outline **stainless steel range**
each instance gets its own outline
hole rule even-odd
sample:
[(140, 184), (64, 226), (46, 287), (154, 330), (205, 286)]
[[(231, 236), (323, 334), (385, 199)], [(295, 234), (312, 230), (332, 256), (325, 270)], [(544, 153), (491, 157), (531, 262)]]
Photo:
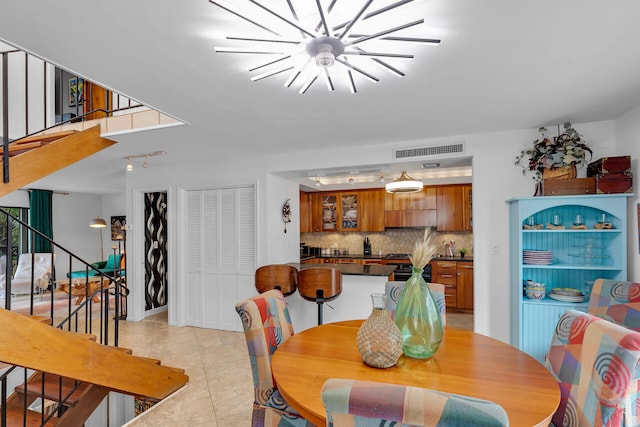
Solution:
[[(409, 258), (409, 254), (403, 253), (391, 253), (384, 257), (386, 265), (394, 265), (397, 267), (393, 274), (396, 281), (406, 281), (412, 276), (412, 266)], [(431, 265), (430, 263), (425, 266), (423, 273), (423, 277), (426, 282), (431, 282), (432, 276)]]

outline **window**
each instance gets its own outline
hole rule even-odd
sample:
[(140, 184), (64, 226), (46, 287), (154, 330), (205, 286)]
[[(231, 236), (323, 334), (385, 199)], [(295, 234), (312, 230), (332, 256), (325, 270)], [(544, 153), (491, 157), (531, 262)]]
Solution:
[[(9, 219), (7, 215), (0, 211), (0, 255), (6, 255), (10, 252), (7, 246), (8, 238), (8, 222), (10, 223), (11, 231), (11, 256), (14, 269), (16, 267), (19, 254), (24, 253), (28, 247), (28, 234), (19, 222)], [(19, 219), (25, 223), (28, 223), (29, 208), (18, 208), (2, 207), (3, 210), (12, 216)]]

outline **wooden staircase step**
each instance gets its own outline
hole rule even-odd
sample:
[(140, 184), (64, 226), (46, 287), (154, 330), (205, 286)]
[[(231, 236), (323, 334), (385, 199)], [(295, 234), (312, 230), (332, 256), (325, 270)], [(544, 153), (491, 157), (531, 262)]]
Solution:
[[(42, 147), (42, 146), (47, 144), (47, 142), (38, 141), (36, 142), (32, 142), (28, 143), (18, 144), (13, 143), (9, 145), (9, 155), (10, 157), (18, 155), (36, 148)], [(4, 153), (4, 147), (0, 145), (0, 155)]]
[(0, 185), (0, 196), (7, 194), (81, 160), (116, 143), (100, 136), (100, 126), (96, 126), (82, 131), (66, 132), (61, 132), (24, 138), (21, 142), (15, 145), (23, 147), (30, 143), (40, 141), (45, 143), (38, 148), (25, 151), (18, 155), (12, 157), (9, 163), (9, 181)]
[(133, 350), (129, 348), (121, 347), (108, 346), (111, 347), (126, 354), (130, 354), (129, 355), (133, 354)]
[(51, 317), (46, 316), (30, 315), (24, 315), (41, 323), (43, 323), (48, 325), (52, 325), (53, 321), (52, 321)]
[[(146, 361), (153, 364), (157, 365), (161, 365), (161, 360), (159, 359), (140, 356), (135, 355), (135, 357), (140, 360)], [(128, 348), (120, 347), (112, 347), (127, 354), (132, 355), (133, 355), (133, 350)]]
[[(72, 379), (58, 376), (58, 375), (48, 373), (44, 375), (44, 398), (54, 401), (58, 401), (62, 397), (63, 399), (70, 395), (64, 403), (68, 406), (74, 406), (87, 392), (91, 384), (78, 382)], [(43, 395), (43, 385), (42, 380), (43, 374), (39, 372), (31, 377), (27, 383), (25, 388), (24, 384), (15, 387), (16, 393), (26, 393), (31, 396), (39, 397)]]
[[(41, 425), (42, 415), (41, 413), (30, 410), (26, 410), (26, 421), (25, 419), (22, 408), (14, 406), (7, 406), (7, 427), (36, 427)], [(58, 419), (54, 416), (44, 425), (47, 427), (52, 427), (56, 426)]]
[(16, 144), (23, 144), (27, 143), (40, 141), (49, 142), (71, 135), (78, 132), (77, 130), (70, 130), (66, 131), (62, 131), (43, 134), (34, 135), (22, 138), (12, 142)]

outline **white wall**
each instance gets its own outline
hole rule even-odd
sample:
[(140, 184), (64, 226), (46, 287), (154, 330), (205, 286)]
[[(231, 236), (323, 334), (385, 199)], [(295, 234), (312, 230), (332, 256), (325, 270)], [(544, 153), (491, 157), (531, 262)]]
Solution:
[(628, 239), (628, 280), (640, 281), (640, 261), (638, 237), (638, 219), (637, 206), (640, 202), (638, 178), (640, 175), (640, 165), (638, 160), (640, 157), (640, 124), (640, 107), (637, 107), (621, 117), (616, 122), (616, 139), (618, 147), (618, 155), (630, 155), (632, 158), (632, 167), (634, 191), (635, 196), (628, 199), (628, 222), (629, 226)]
[[(126, 215), (124, 194), (103, 196), (99, 195), (80, 193), (63, 194), (53, 193), (52, 200), (53, 234), (54, 241), (65, 249), (73, 253), (82, 259), (90, 263), (101, 260), (100, 241), (100, 230), (89, 227), (90, 220), (98, 216), (104, 218), (109, 225), (110, 216)], [(0, 198), (0, 206), (29, 208), (29, 192), (18, 190)], [(64, 278), (69, 270), (69, 259), (60, 251), (56, 251), (57, 255), (56, 264), (56, 279)], [(109, 227), (102, 230), (104, 254), (105, 258), (111, 253), (114, 242), (111, 241)], [(84, 268), (76, 262), (71, 265), (72, 271)]]
[[(465, 141), (467, 155), (473, 156), (474, 216), (475, 325), (477, 331), (507, 342), (510, 335), (509, 294), (515, 287), (510, 283), (508, 266), (509, 240), (508, 207), (505, 200), (513, 197), (534, 195), (534, 183), (530, 175), (523, 176), (521, 167), (513, 165), (515, 156), (539, 137), (536, 129), (456, 136), (431, 140), (411, 141), (366, 147), (350, 148), (346, 143), (344, 149), (328, 151), (319, 150), (265, 158), (248, 158), (222, 164), (211, 162), (186, 166), (139, 170), (127, 175), (127, 216), (133, 223), (134, 233), (140, 233), (137, 222), (143, 218), (134, 216), (133, 193), (155, 186), (166, 186), (169, 190), (171, 205), (181, 187), (198, 186), (217, 187), (232, 184), (257, 184), (258, 234), (258, 265), (289, 261), (298, 257), (299, 231), (299, 206), (297, 186), (272, 174), (279, 171), (298, 169), (310, 169), (328, 166), (344, 166), (390, 162), (393, 148), (438, 143)], [(594, 150), (594, 158), (615, 154), (615, 123), (610, 121), (574, 125)], [(280, 215), (281, 204), (290, 197), (294, 218), (285, 235)], [(177, 254), (170, 243), (169, 263), (176, 266)], [(180, 276), (171, 268), (170, 283), (176, 283)], [(137, 257), (136, 250), (128, 240), (129, 253)], [(492, 255), (489, 249), (496, 246), (500, 249), (498, 254)], [(176, 229), (170, 214), (169, 229)], [(555, 135), (554, 128), (548, 134)]]

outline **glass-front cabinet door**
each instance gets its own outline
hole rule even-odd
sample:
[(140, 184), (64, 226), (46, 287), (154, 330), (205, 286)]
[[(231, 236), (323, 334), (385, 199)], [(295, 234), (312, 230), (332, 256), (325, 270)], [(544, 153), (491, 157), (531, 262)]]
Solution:
[(341, 193), (340, 197), (341, 219), (341, 231), (354, 231), (359, 230), (358, 198), (358, 193)]
[(321, 211), (322, 225), (321, 231), (329, 232), (340, 231), (356, 231), (360, 230), (359, 219), (360, 216), (358, 208), (358, 192), (352, 193), (328, 193), (322, 195)]
[(337, 202), (337, 195), (333, 194), (328, 195), (323, 195), (322, 198), (321, 215), (322, 213), (322, 231), (337, 231), (338, 227), (336, 222), (339, 217), (337, 214), (338, 205)]

